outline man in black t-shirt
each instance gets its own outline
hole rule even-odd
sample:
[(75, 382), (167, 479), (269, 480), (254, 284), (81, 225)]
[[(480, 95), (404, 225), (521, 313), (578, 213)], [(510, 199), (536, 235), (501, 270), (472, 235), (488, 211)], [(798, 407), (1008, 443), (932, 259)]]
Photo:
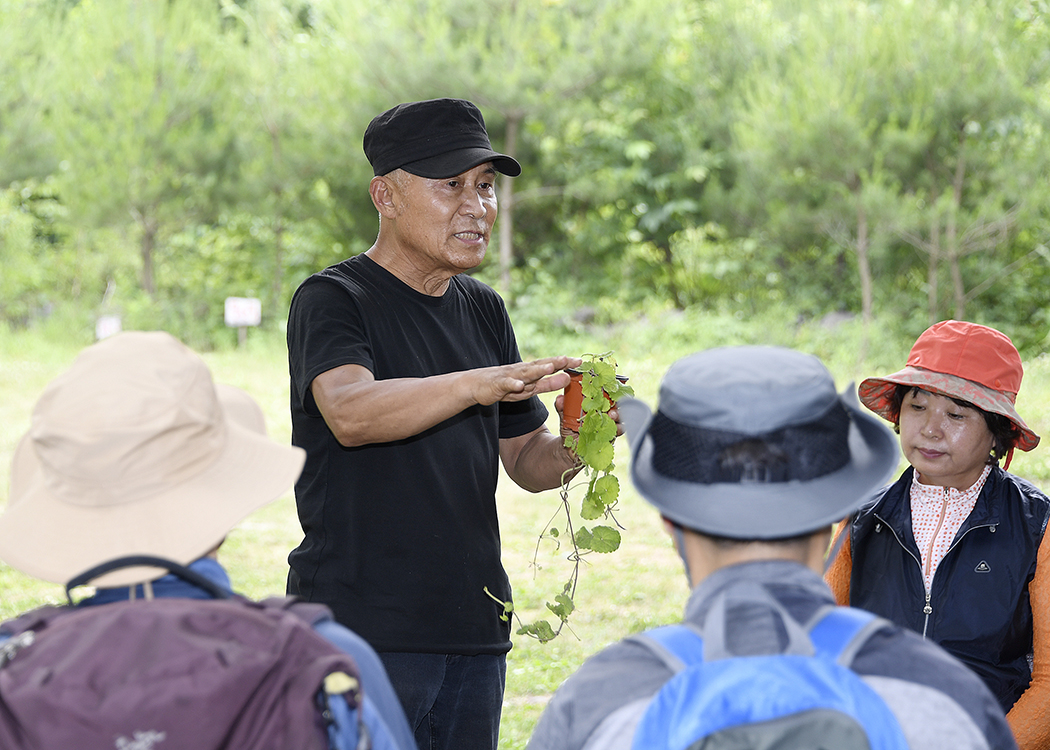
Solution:
[(492, 150), (480, 111), (466, 100), (441, 99), (399, 105), (375, 118), (364, 134), (364, 150), (375, 172), (369, 192), (380, 215), (379, 237), (370, 249), (308, 278), (292, 298), (288, 329), (293, 443), (307, 449), (307, 463), (295, 491), (304, 540), (290, 555), (289, 592), (331, 606), (338, 620), (362, 634), (381, 655), (422, 748), (495, 749), (511, 633), (500, 608), (484, 591), (505, 600), (512, 595), (501, 561), (495, 493), (500, 460), (513, 481), (532, 492), (557, 487), (576, 459), (544, 425), (548, 413), (536, 394), (563, 389), (570, 377), (562, 371), (581, 362), (566, 355), (522, 363), (504, 303), (492, 289), (464, 274), (483, 260), (497, 212), (495, 172), (517, 176), (521, 166), (512, 158)]

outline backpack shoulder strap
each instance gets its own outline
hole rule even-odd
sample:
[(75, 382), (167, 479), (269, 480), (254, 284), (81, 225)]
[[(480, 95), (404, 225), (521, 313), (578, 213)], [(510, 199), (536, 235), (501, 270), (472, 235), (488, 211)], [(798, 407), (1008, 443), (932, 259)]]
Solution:
[(811, 640), (818, 652), (832, 658), (841, 666), (849, 667), (857, 653), (875, 633), (890, 625), (888, 621), (864, 610), (848, 607), (828, 605), (817, 612), (808, 628)]
[(285, 611), (295, 615), (312, 627), (326, 621), (334, 620), (330, 608), (326, 605), (319, 603), (303, 601), (300, 597), (293, 595), (272, 596), (253, 603), (265, 608)]
[(68, 600), (72, 605), (72, 590), (112, 571), (130, 567), (152, 567), (166, 570), (209, 593), (215, 599), (227, 599), (233, 597), (233, 592), (185, 566), (167, 559), (153, 556), (137, 555), (117, 558), (107, 561), (77, 575), (66, 584), (66, 592)]
[(26, 631), (38, 629), (57, 617), (67, 612), (72, 611), (71, 607), (64, 605), (43, 605), (0, 623), (0, 636), (13, 636)]
[[(834, 660), (842, 666), (849, 667), (857, 653), (873, 634), (889, 625), (888, 621), (866, 611), (848, 607), (827, 605), (818, 610), (806, 628), (815, 650)], [(680, 623), (660, 627), (631, 636), (628, 640), (644, 646), (656, 655), (673, 672), (678, 672), (693, 664), (704, 662), (704, 639), (695, 627), (688, 623)]]
[(8, 663), (24, 649), (32, 645), (36, 638), (36, 632), (45, 627), (57, 618), (75, 610), (71, 607), (62, 605), (44, 605), (13, 618), (0, 623), (0, 669), (4, 668)]
[(676, 673), (693, 664), (702, 663), (704, 659), (704, 643), (701, 634), (688, 623), (680, 623), (660, 627), (630, 636), (628, 640), (646, 647), (664, 663), (671, 671)]

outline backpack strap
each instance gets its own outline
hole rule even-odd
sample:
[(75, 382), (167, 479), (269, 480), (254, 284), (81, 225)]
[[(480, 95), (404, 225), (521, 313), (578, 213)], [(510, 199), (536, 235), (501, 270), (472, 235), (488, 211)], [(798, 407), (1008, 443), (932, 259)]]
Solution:
[(71, 609), (68, 605), (53, 605), (47, 604), (28, 611), (0, 623), (0, 636), (13, 636), (26, 631), (36, 630), (51, 620)]
[(769, 626), (774, 627), (772, 620), (778, 621), (788, 641), (779, 653), (807, 656), (813, 655), (814, 649), (806, 627), (795, 620), (766, 586), (757, 581), (743, 581), (717, 594), (712, 600), (702, 626), (701, 634), (705, 640), (704, 659), (710, 661), (738, 656), (729, 646), (729, 617), (731, 610), (739, 609), (745, 611), (749, 617), (760, 617), (769, 618)]
[(20, 649), (32, 643), (34, 638), (33, 632), (45, 627), (57, 618), (75, 609), (72, 594), (73, 589), (87, 584), (108, 572), (129, 567), (153, 567), (167, 570), (210, 594), (215, 599), (228, 599), (236, 596), (233, 592), (185, 566), (164, 558), (142, 555), (116, 558), (100, 564), (73, 577), (65, 586), (68, 605), (43, 605), (0, 623), (0, 638), (5, 636), (11, 639), (0, 647), (0, 667), (4, 666)]
[[(872, 635), (888, 625), (887, 621), (868, 612), (853, 608), (827, 605), (822, 607), (804, 628), (808, 635), (814, 651), (834, 660), (842, 666), (849, 667), (857, 653)], [(632, 636), (628, 639), (644, 646), (657, 656), (673, 672), (677, 673), (690, 665), (712, 660), (709, 649), (705, 648), (705, 639), (699, 630), (690, 623), (680, 623), (660, 627)]]
[[(656, 651), (662, 660), (675, 671), (681, 668), (674, 660), (668, 660), (667, 652), (686, 665), (703, 661), (713, 661), (738, 655), (730, 650), (728, 643), (727, 623), (729, 611), (740, 606), (750, 612), (765, 613), (779, 621), (788, 638), (787, 646), (779, 653), (811, 656), (815, 651), (805, 626), (794, 619), (764, 585), (755, 581), (745, 581), (719, 592), (713, 597), (701, 626), (696, 628), (692, 635), (669, 633), (659, 633), (648, 641), (655, 640), (663, 649)], [(683, 625), (670, 627), (690, 627)], [(698, 659), (697, 648), (700, 652)]]
[(703, 649), (704, 641), (699, 632), (690, 623), (678, 623), (664, 626), (630, 636), (627, 640), (643, 645), (655, 655), (675, 674), (692, 664), (702, 663), (704, 659)]
[(891, 624), (886, 620), (864, 610), (848, 607), (828, 605), (818, 612), (811, 622), (809, 629), (810, 637), (817, 651), (835, 659), (841, 666), (849, 667), (858, 652), (872, 635)]
[(270, 609), (279, 609), (293, 614), (315, 629), (321, 623), (334, 620), (331, 610), (327, 605), (321, 603), (304, 601), (297, 595), (286, 595), (284, 596), (271, 596), (253, 603), (256, 605)]
[(141, 555), (116, 558), (100, 564), (73, 577), (66, 585), (67, 598), (72, 606), (72, 590), (110, 572), (130, 567), (150, 567), (164, 569), (210, 594), (215, 599), (227, 599), (233, 597), (233, 592), (185, 566), (164, 558)]

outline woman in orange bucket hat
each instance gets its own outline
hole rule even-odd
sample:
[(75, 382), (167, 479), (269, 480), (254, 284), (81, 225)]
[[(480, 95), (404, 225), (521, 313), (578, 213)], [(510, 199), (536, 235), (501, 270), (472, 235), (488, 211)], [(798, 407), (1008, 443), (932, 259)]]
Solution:
[(840, 528), (846, 532), (826, 577), (839, 603), (871, 610), (936, 642), (979, 674), (999, 700), (1022, 750), (1050, 747), (1050, 543), (1045, 543), (1050, 499), (1032, 484), (1006, 471), (1015, 450), (1031, 451), (1040, 439), (1019, 415), (1014, 404), (1024, 375), (1020, 357), (1009, 337), (990, 327), (951, 319), (930, 327), (914, 342), (905, 367), (892, 375), (865, 379), (859, 387), (859, 399), (867, 407), (895, 425), (908, 467), (896, 482), (883, 489)]

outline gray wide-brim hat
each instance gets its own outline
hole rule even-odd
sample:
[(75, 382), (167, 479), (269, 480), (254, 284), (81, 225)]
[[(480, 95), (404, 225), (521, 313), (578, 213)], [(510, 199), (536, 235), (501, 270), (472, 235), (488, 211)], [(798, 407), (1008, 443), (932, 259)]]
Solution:
[[(744, 346), (710, 349), (675, 361), (662, 380), (656, 414), (641, 400), (626, 397), (617, 403), (631, 449), (630, 475), (638, 491), (668, 519), (684, 527), (710, 535), (739, 539), (775, 539), (802, 535), (838, 522), (862, 505), (891, 478), (899, 462), (898, 438), (880, 419), (861, 409), (851, 386), (840, 395), (828, 370), (816, 357), (781, 347)], [(773, 473), (758, 477), (733, 469), (735, 448), (759, 439), (784, 459)]]

